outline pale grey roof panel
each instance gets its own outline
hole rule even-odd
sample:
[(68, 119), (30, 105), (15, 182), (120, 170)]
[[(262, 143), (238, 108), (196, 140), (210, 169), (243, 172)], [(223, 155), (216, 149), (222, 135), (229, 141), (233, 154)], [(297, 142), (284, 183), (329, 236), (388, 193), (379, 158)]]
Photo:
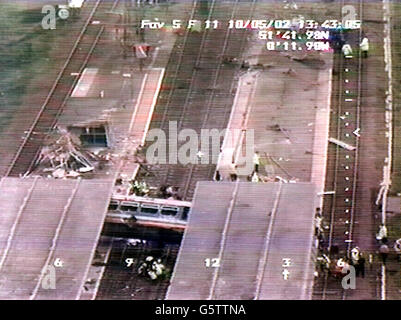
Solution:
[[(0, 227), (2, 231), (0, 239), (0, 299), (75, 299), (81, 290), (95, 248), (103, 225), (113, 184), (113, 179), (75, 180), (59, 180), (39, 178), (20, 179), (16, 178), (4, 178), (0, 185), (0, 210), (1, 214)], [(63, 260), (63, 266), (56, 269), (56, 289), (42, 289), (42, 271), (45, 266), (52, 265), (57, 258)]]
[[(170, 286), (167, 295), (167, 299), (309, 299), (313, 281), (313, 257), (314, 247), (313, 224), (317, 201), (315, 186), (310, 183), (281, 184), (277, 183), (260, 183), (200, 182), (197, 186), (189, 224), (185, 233)], [(283, 258), (291, 258), (291, 263), (289, 279), (285, 280), (283, 274)], [(205, 258), (221, 258), (219, 268), (205, 267)]]

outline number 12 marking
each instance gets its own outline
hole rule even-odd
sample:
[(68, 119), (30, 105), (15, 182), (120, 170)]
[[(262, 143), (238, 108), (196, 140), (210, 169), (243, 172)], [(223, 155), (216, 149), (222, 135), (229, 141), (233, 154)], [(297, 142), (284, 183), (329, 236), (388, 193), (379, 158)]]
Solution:
[(207, 258), (206, 257), (205, 262), (206, 267), (213, 267), (215, 268), (220, 267), (220, 259), (218, 258)]

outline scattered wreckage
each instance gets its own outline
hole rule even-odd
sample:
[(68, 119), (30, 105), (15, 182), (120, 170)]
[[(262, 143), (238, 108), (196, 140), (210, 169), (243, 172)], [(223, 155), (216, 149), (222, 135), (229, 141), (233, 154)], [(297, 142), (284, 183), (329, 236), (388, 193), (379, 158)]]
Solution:
[(58, 129), (58, 130), (48, 137), (46, 140), (34, 167), (36, 173), (43, 174), (47, 174), (48, 177), (59, 178), (74, 178), (93, 172), (97, 168), (101, 167), (102, 161), (107, 161), (108, 159), (107, 155), (103, 155), (99, 152), (95, 153), (84, 149), (80, 140), (77, 136), (65, 130)]

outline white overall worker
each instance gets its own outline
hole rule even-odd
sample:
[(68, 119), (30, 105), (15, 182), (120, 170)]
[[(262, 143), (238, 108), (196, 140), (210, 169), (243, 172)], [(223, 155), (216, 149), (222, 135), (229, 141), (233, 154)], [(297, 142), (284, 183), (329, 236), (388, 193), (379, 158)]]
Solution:
[(153, 280), (155, 280), (161, 275), (162, 275), (165, 268), (165, 266), (161, 263), (161, 259), (156, 260), (153, 260), (148, 271), (148, 273), (149, 277)]
[(397, 255), (398, 262), (399, 261), (401, 261), (401, 238), (397, 240), (396, 240), (394, 244), (394, 249)]
[(387, 233), (388, 235), (387, 229), (385, 225), (381, 225), (378, 233), (376, 236), (376, 239), (379, 241), (385, 238), (387, 238)]
[(356, 265), (358, 263), (360, 256), (360, 251), (359, 247), (356, 247), (351, 250), (351, 257), (353, 265)]
[(315, 216), (315, 234), (317, 237), (320, 233), (324, 232), (323, 225), (323, 218), (321, 214), (320, 213)]
[(258, 151), (256, 151), (253, 156), (254, 172), (258, 173), (259, 172), (260, 158)]
[(345, 57), (347, 56), (352, 57), (352, 53), (353, 53), (351, 46), (348, 44), (344, 44), (342, 48), (342, 51)]
[(325, 261), (325, 267), (328, 269), (330, 269), (331, 261), (329, 257), (327, 255), (324, 254), (322, 255), (323, 259), (324, 263)]
[(360, 47), (362, 54), (363, 57), (366, 58), (368, 57), (369, 46), (369, 42), (368, 38), (364, 37), (360, 44)]
[(323, 254), (321, 255), (323, 256), (318, 257), (317, 260), (320, 266), (322, 272), (325, 269), (329, 270), (330, 269), (331, 261), (327, 255)]

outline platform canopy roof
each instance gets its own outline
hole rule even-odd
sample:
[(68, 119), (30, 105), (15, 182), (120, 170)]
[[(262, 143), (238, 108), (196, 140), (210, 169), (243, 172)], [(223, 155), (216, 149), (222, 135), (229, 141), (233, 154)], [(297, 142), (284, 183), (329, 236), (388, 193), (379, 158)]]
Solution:
[(291, 300), (311, 298), (314, 273), (315, 245), (313, 222), (318, 201), (314, 184), (305, 183), (198, 182), (193, 205), (191, 210), (189, 224), (186, 229), (166, 299), (216, 299), (220, 300), (231, 299), (247, 300), (252, 299), (286, 299)]

